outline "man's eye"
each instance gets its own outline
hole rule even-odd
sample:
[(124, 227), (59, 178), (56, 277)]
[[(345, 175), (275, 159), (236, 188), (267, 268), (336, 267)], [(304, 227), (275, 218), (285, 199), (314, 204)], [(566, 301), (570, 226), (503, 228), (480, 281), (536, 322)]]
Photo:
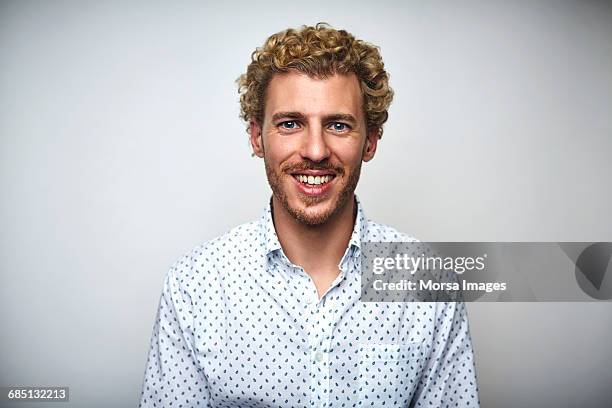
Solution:
[(287, 130), (292, 130), (297, 128), (298, 126), (297, 122), (295, 121), (286, 121), (281, 123), (280, 122), (280, 127)]
[(330, 128), (335, 131), (339, 132), (343, 132), (349, 129), (348, 125), (344, 123), (338, 122), (334, 122), (330, 124)]

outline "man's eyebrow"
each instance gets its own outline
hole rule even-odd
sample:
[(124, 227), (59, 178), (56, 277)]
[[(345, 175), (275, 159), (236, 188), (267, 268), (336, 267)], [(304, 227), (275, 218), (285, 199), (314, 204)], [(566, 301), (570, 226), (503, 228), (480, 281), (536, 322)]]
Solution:
[[(353, 123), (357, 123), (356, 119), (353, 115), (349, 114), (341, 113), (325, 115), (323, 119), (324, 122), (339, 121), (347, 121)], [(272, 115), (272, 120), (275, 121), (282, 119), (297, 119), (302, 120), (306, 119), (305, 115), (299, 112), (292, 111), (290, 112), (278, 112)]]
[(273, 113), (272, 120), (274, 121), (282, 119), (301, 119), (301, 120), (305, 119), (305, 117), (302, 113), (298, 112), (278, 112), (274, 114)]
[(325, 122), (338, 121), (345, 121), (350, 122), (354, 124), (358, 122), (356, 119), (353, 115), (349, 114), (344, 114), (341, 113), (337, 114), (333, 114), (325, 116), (324, 119)]

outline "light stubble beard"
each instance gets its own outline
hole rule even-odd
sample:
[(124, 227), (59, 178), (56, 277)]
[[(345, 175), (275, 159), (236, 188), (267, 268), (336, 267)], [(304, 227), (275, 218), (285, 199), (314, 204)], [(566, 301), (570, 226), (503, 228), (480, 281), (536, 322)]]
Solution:
[[(264, 155), (264, 162), (268, 181), (274, 196), (281, 204), (288, 214), (298, 222), (309, 227), (314, 227), (322, 225), (328, 222), (340, 213), (350, 201), (360, 178), (361, 164), (361, 159), (358, 165), (347, 175), (347, 182), (341, 190), (338, 198), (330, 209), (322, 213), (315, 214), (311, 214), (301, 209), (292, 207), (288, 201), (287, 195), (282, 186), (282, 181), (284, 177), (293, 177), (290, 173), (291, 171), (307, 169), (313, 170), (320, 169), (335, 169), (337, 178), (345, 175), (344, 169), (340, 167), (335, 167), (328, 164), (319, 164), (312, 162), (305, 162), (295, 165), (284, 166), (280, 171), (276, 171), (270, 164)], [(313, 197), (301, 195), (301, 200), (307, 208), (325, 200), (326, 198)]]

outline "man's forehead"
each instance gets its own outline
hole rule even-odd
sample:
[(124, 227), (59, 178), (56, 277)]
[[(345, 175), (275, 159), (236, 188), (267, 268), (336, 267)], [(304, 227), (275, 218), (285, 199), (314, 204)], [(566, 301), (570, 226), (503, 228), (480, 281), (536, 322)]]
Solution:
[(280, 112), (299, 112), (304, 115), (318, 115), (343, 114), (361, 116), (363, 98), (357, 77), (354, 73), (346, 74), (334, 74), (323, 78), (313, 77), (297, 72), (275, 74), (269, 83), (266, 91), (265, 106), (266, 115), (273, 115)]

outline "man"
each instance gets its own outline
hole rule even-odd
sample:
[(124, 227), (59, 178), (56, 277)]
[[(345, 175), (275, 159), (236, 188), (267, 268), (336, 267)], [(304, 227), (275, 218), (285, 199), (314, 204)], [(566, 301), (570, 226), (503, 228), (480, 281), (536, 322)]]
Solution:
[(423, 406), (432, 407), (479, 406), (472, 351), (464, 303), (360, 302), (360, 251), (365, 242), (414, 241), (393, 229), (367, 220), (354, 192), (360, 176), (361, 163), (373, 159), (393, 95), (378, 48), (354, 38), (350, 33), (323, 24), (275, 33), (254, 53), (246, 74), (239, 79), (242, 115), (247, 122), (253, 154), (263, 159), (273, 195), (260, 220), (237, 227), (226, 234), (200, 246), (177, 262), (167, 274), (152, 339), (141, 398), (141, 407), (292, 407)]

